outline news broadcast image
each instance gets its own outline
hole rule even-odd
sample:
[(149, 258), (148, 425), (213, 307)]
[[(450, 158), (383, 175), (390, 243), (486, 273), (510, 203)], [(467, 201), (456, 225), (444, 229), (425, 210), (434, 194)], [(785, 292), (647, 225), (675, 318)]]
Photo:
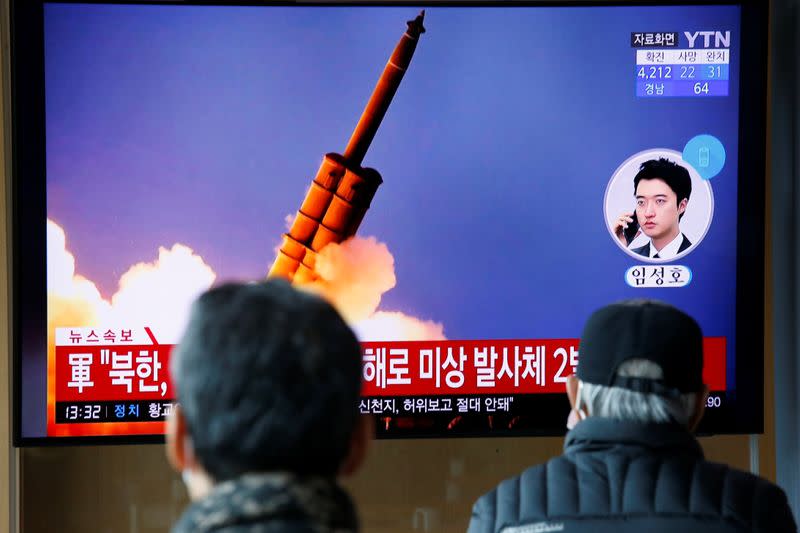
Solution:
[[(387, 62), (423, 7), (283, 7), (51, 4), (45, 7), (47, 247), (47, 354), (24, 353), (21, 369), (32, 386), (25, 390), (22, 431), (26, 436), (158, 435), (176, 399), (169, 375), (170, 352), (185, 325), (190, 304), (202, 291), (224, 282), (265, 280), (282, 253), (288, 253), (294, 282), (331, 300), (363, 341), (363, 412), (378, 415), (382, 435), (532, 429), (545, 417), (540, 399), (560, 396), (579, 359), (578, 339), (587, 316), (601, 305), (628, 298), (656, 298), (673, 304), (695, 317), (705, 333), (705, 379), (720, 402), (735, 386), (735, 350), (740, 11), (736, 6), (596, 6), (591, 9), (426, 7), (414, 54), (362, 161), (342, 156)], [(690, 170), (693, 186), (680, 227), (693, 246), (669, 261), (638, 259), (610, 230), (617, 207), (635, 209), (633, 177), (641, 163), (661, 156)], [(322, 219), (333, 204), (324, 203), (318, 217), (300, 209), (315, 188), (350, 214), (339, 231)], [(357, 184), (378, 184), (370, 201), (352, 202), (335, 188), (348, 176)], [(311, 225), (307, 243), (291, 232), (308, 218)], [(321, 224), (336, 236), (312, 245)], [(635, 246), (649, 242), (641, 232)]]

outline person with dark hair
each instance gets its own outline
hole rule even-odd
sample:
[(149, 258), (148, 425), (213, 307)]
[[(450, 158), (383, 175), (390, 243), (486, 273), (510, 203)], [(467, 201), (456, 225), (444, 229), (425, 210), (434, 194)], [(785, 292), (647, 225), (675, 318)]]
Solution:
[(167, 424), (167, 455), (173, 467), (182, 474), (192, 502), (173, 529), (173, 533), (204, 532), (357, 532), (356, 512), (348, 495), (336, 482), (338, 476), (351, 474), (360, 466), (373, 431), (372, 420), (357, 413), (361, 383), (361, 349), (355, 335), (332, 306), (316, 296), (295, 289), (285, 281), (275, 279), (251, 284), (226, 284), (205, 292), (193, 305), (187, 327), (171, 358), (171, 377), (177, 389), (178, 403)]
[(475, 503), (468, 533), (586, 532), (599, 533), (733, 532), (786, 533), (798, 531), (784, 492), (777, 486), (761, 478), (727, 466), (706, 461), (699, 443), (692, 434), (703, 414), (708, 391), (703, 382), (703, 335), (696, 321), (675, 307), (653, 300), (628, 300), (599, 309), (589, 317), (581, 336), (577, 374), (567, 379), (566, 390), (572, 409), (563, 454), (503, 482)]
[[(628, 247), (641, 231), (651, 239), (649, 243), (631, 250), (637, 254), (654, 259), (668, 260), (688, 249), (692, 243), (680, 230), (679, 222), (685, 212), (692, 190), (691, 178), (686, 168), (665, 158), (643, 162), (633, 181), (636, 204), (635, 212), (625, 212), (620, 215), (613, 228), (614, 233), (624, 247)], [(625, 231), (630, 228), (641, 228), (639, 232)]]

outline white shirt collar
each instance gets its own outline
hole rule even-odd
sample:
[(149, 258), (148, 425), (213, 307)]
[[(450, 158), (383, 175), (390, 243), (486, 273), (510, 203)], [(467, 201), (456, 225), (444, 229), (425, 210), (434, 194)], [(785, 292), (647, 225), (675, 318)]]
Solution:
[(650, 242), (649, 253), (649, 258), (653, 258), (657, 253), (660, 259), (670, 259), (676, 256), (683, 240), (683, 235), (680, 231), (677, 236), (660, 251), (657, 251), (652, 241)]

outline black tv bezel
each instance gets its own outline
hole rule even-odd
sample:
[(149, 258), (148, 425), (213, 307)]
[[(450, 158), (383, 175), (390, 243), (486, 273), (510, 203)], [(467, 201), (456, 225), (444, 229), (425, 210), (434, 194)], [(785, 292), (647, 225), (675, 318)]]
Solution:
[[(768, 72), (768, 3), (757, 0), (725, 1), (666, 1), (610, 2), (570, 0), (562, 1), (506, 1), (342, 2), (335, 0), (327, 2), (258, 2), (236, 1), (235, 5), (282, 6), (324, 6), (507, 7), (625, 6), (735, 5), (741, 7), (741, 64), (740, 73), (738, 181), (736, 351), (748, 357), (736, 356), (736, 394), (729, 394), (723, 407), (707, 411), (697, 433), (704, 434), (763, 434), (764, 414), (764, 298), (767, 76)], [(40, 0), (12, 0), (10, 5), (11, 147), (10, 205), (11, 209), (11, 294), (13, 446), (45, 446), (164, 443), (164, 435), (128, 435), (77, 437), (23, 437), (21, 433), (22, 386), (21, 363), (23, 345), (31, 349), (38, 343), (46, 353), (46, 203), (44, 47), (43, 11), (46, 4), (221, 5), (213, 1), (170, 2), (118, 1), (47, 2)], [(564, 434), (563, 418), (568, 409), (565, 395), (537, 395), (536, 403), (549, 415), (547, 427), (509, 431), (489, 431), (467, 427), (463, 431), (445, 432), (442, 420), (434, 421), (434, 429), (386, 432), (379, 429), (378, 438), (431, 438), (506, 436), (556, 436)], [(736, 402), (736, 410), (727, 402)]]

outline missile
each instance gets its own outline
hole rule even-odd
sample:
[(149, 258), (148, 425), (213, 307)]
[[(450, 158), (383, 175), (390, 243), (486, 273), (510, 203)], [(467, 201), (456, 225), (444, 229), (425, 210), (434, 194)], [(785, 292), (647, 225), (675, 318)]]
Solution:
[(279, 276), (297, 282), (313, 281), (316, 277), (314, 267), (317, 255), (330, 242), (340, 243), (355, 234), (383, 180), (378, 171), (371, 168), (363, 168), (361, 164), (411, 61), (421, 34), (425, 32), (423, 10), (415, 19), (407, 22), (408, 27), (393, 51), (366, 105), (343, 153), (330, 153), (326, 154), (300, 208), (297, 212), (289, 231), (283, 235), (283, 242), (267, 277)]

